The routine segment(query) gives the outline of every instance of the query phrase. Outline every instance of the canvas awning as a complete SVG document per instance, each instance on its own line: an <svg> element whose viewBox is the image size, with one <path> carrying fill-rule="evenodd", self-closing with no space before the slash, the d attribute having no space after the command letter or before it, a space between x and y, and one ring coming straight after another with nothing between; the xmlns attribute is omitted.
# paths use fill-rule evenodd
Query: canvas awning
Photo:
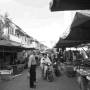
<svg viewBox="0 0 90 90"><path fill-rule="evenodd" d="M50 10L53 11L59 11L72 10L89 10L90 8L90 0L52 0L50 3Z"/></svg>
<svg viewBox="0 0 90 90"><path fill-rule="evenodd" d="M0 40L0 46L21 46L21 44L19 43L8 40Z"/></svg>
<svg viewBox="0 0 90 90"><path fill-rule="evenodd" d="M83 41L90 42L90 16L83 13L77 12L72 23L70 28L70 32L66 38L64 39L68 40L81 41Z"/></svg>
<svg viewBox="0 0 90 90"><path fill-rule="evenodd" d="M61 39L63 40L59 40L55 46L55 48L59 48L72 47L76 47L82 43L84 42L80 41L67 40Z"/></svg>
<svg viewBox="0 0 90 90"><path fill-rule="evenodd" d="M84 13L76 12L74 19L71 25L71 28L78 26L84 23L85 23L90 20L90 14ZM88 11L87 10L87 12L88 12Z"/></svg>
<svg viewBox="0 0 90 90"><path fill-rule="evenodd" d="M90 16L87 15L79 12L77 12L72 23L70 29L70 33L66 36L67 37L63 39L59 39L59 40L55 47L72 47L77 46L84 43L84 44L89 43L90 43Z"/></svg>
<svg viewBox="0 0 90 90"><path fill-rule="evenodd" d="M15 42L8 40L0 40L0 52L3 52L1 51L6 52L14 52L22 50L24 48L22 48L20 43Z"/></svg>

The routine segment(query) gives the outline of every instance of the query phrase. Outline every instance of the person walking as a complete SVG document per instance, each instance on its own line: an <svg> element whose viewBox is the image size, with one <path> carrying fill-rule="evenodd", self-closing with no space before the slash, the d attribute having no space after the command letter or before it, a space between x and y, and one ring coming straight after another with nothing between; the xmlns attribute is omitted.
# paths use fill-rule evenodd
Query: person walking
<svg viewBox="0 0 90 90"><path fill-rule="evenodd" d="M51 64L52 63L50 59L49 58L46 53L44 53L42 58L41 59L41 64L40 64L42 72L42 77L43 75L45 79L46 77L46 71L48 67L46 67L48 66L44 64Z"/></svg>
<svg viewBox="0 0 90 90"><path fill-rule="evenodd" d="M36 83L36 63L35 56L35 52L32 51L30 56L29 57L28 65L30 76L30 81L29 79L30 83L30 88L36 88L35 81Z"/></svg>

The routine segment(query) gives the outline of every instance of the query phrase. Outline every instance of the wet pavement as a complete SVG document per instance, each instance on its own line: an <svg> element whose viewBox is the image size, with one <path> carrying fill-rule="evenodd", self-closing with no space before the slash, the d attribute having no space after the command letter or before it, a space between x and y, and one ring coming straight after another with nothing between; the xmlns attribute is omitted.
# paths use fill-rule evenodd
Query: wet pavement
<svg viewBox="0 0 90 90"><path fill-rule="evenodd" d="M39 67L37 70L37 86L35 90L75 90L80 90L80 89L75 77L73 78L68 78L67 76L63 75L62 76L57 78L58 77L55 77L53 82L48 82L47 80L43 80L41 77L41 73ZM0 81L0 90L34 90L34 89L29 88L29 79L27 77L27 71L26 69L23 73L22 71L22 75L16 77L16 78L9 81Z"/></svg>

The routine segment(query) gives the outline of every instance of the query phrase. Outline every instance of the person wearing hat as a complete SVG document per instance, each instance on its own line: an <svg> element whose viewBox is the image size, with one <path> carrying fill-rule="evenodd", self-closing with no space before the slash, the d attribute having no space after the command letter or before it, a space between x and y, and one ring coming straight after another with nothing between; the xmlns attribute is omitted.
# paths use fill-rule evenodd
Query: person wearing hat
<svg viewBox="0 0 90 90"><path fill-rule="evenodd" d="M43 57L41 59L40 64L42 72L42 76L44 76L45 78L46 74L47 66L46 67L45 62L47 65L47 63L51 64L51 62L48 56L47 57L47 53L43 53Z"/></svg>

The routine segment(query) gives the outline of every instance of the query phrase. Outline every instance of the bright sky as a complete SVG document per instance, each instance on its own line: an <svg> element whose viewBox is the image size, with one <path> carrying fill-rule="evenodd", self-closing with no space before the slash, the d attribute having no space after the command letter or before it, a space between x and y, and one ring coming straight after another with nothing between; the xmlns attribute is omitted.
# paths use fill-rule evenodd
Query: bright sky
<svg viewBox="0 0 90 90"><path fill-rule="evenodd" d="M70 24L72 19L73 13L69 12L51 12L49 8L49 4L51 0L0 0L0 13L2 14L6 12L10 15L9 16L15 24L16 24L20 27L21 27L23 31L24 31L28 34L36 39L42 43L43 43L49 47L53 47L58 40L61 35L66 31Z"/></svg>

